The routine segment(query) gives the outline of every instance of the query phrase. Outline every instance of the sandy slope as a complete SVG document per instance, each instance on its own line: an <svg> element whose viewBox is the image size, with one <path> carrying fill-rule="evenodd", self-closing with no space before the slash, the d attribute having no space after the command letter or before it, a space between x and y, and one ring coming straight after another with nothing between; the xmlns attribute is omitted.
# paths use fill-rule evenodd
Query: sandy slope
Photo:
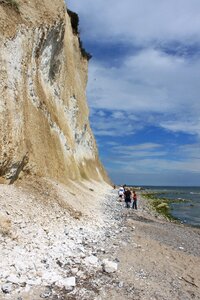
<svg viewBox="0 0 200 300"><path fill-rule="evenodd" d="M199 251L200 239L200 230L168 222L148 209L147 201L140 197L138 212L124 208L124 204L119 202L117 196L117 191L113 191L108 185L92 182L74 183L70 182L67 187L48 180L39 181L31 179L29 183L22 183L19 187L13 186L0 185L1 217L3 213L12 223L1 223L1 226L7 226L8 232L0 235L0 267L1 271L0 278L1 289L6 283L11 289L9 293L0 292L0 299L21 300L38 300L44 298L52 300L60 299L79 300L102 300L111 299L116 300L137 299L146 300L153 299L166 300L170 299L179 300L200 299L200 255ZM105 272L102 266L104 258L118 264L118 270L114 272ZM75 287L66 287L66 280L69 276L76 281Z"/></svg>

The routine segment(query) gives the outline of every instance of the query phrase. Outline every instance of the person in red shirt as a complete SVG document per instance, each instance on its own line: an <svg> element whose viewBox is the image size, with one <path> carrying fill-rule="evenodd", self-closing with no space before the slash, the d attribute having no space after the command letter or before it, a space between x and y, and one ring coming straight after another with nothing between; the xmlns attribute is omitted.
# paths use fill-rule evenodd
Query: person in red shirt
<svg viewBox="0 0 200 300"><path fill-rule="evenodd" d="M133 191L133 202L132 207L134 210L134 207L137 211L137 195L135 191Z"/></svg>

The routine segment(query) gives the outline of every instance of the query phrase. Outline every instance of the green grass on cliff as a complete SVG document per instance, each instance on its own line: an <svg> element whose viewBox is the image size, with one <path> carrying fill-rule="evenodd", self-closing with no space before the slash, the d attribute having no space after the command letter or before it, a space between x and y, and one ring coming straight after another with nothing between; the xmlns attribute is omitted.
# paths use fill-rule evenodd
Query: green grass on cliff
<svg viewBox="0 0 200 300"><path fill-rule="evenodd" d="M12 8L17 12L19 12L19 5L17 1L13 0L0 0L0 4L3 4L8 6Z"/></svg>

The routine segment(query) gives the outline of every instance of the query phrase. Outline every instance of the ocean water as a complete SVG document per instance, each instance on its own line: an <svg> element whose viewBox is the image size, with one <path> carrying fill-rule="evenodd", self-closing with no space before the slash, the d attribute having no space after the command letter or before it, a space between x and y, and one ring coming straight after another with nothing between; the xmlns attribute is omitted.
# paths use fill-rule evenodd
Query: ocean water
<svg viewBox="0 0 200 300"><path fill-rule="evenodd" d="M187 224L200 227L200 187L145 187L145 189L149 190L156 193L156 197L165 198L173 200L181 199L185 201L182 202L172 203L170 204L172 216Z"/></svg>

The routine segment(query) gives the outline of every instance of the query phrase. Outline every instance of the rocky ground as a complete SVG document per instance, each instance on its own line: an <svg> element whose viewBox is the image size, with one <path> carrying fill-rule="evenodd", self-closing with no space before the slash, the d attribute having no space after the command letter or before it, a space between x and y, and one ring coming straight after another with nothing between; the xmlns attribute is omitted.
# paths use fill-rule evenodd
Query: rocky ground
<svg viewBox="0 0 200 300"><path fill-rule="evenodd" d="M47 199L59 198L65 192L63 188L59 186L59 193L55 186L37 189L38 193L23 186L18 187L1 185L0 190L2 219L1 217L0 254L0 282L1 286L0 299L22 300L57 299L97 300L112 299L120 300L133 299L182 299L200 299L200 254L199 250L200 240L200 230L166 221L148 208L147 201L139 196L139 211L124 208L124 203L118 201L117 192L106 185L86 184L71 191L74 197L78 189L81 195L86 189L88 202L93 204L93 211L90 204L78 212L77 207L81 207L81 203L74 208L68 201L65 205L59 201L53 202ZM9 227L14 224L14 229ZM61 210L61 206L66 208Z"/></svg>

